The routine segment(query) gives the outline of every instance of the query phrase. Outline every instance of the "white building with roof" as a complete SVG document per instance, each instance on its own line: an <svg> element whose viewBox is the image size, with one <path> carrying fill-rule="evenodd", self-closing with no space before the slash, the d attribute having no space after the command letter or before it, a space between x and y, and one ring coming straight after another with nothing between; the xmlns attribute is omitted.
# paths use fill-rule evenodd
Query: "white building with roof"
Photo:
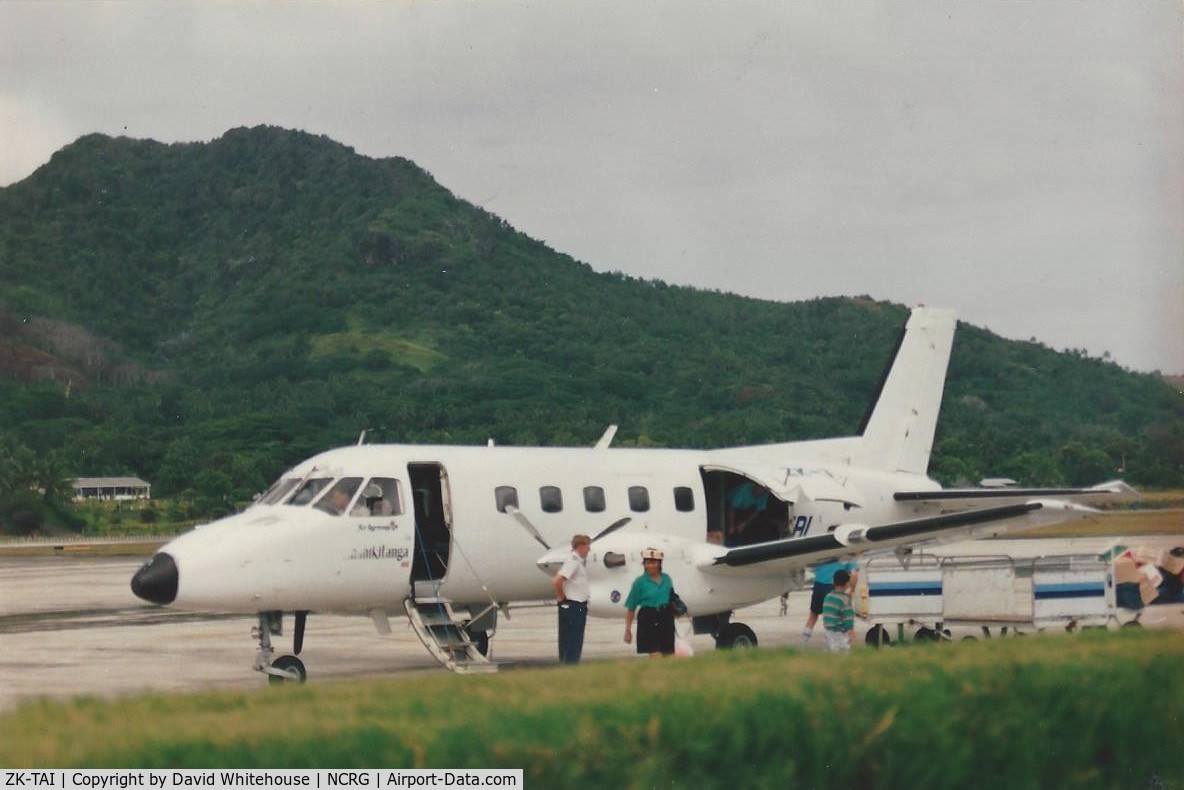
<svg viewBox="0 0 1184 790"><path fill-rule="evenodd" d="M116 500L151 499L151 484L137 477L91 477L75 479L73 485L75 502L89 499Z"/></svg>

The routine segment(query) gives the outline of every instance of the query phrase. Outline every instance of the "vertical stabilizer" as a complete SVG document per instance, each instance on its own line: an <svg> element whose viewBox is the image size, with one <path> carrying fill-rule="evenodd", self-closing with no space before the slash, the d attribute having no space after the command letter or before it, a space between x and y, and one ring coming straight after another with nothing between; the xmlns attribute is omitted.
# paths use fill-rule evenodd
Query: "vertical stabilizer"
<svg viewBox="0 0 1184 790"><path fill-rule="evenodd" d="M925 474L931 452L956 322L955 311L919 307L913 309L874 406L866 420L862 432L863 463L867 466L884 470Z"/></svg>

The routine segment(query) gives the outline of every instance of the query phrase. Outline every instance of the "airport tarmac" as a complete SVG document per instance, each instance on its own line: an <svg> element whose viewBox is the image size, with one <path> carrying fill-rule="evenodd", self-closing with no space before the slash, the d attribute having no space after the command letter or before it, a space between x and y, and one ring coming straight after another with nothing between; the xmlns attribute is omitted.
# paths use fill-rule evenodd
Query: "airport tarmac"
<svg viewBox="0 0 1184 790"><path fill-rule="evenodd" d="M209 689L252 689L265 684L263 676L251 670L257 644L251 635L254 617L177 612L143 603L133 596L128 583L144 558L59 556L34 558L0 558L0 713L34 698L109 697L151 692L192 692ZM380 636L368 618L311 615L302 654L311 682L445 671L429 656L409 627L392 616L393 633ZM492 646L494 658L506 671L555 664L556 618L553 606L512 610L510 618L501 617ZM948 544L933 552L948 556L1008 554L1015 557L1100 552L1113 543L1160 548L1184 545L1184 536L989 541ZM809 589L790 594L787 614L782 617L777 599L739 611L734 618L751 626L763 646L804 646L801 631L809 601ZM634 658L632 648L622 642L623 621L589 619L583 657L588 661ZM1145 609L1144 623L1151 627L1184 628L1184 606L1172 605ZM692 637L696 653L714 649L710 635ZM274 638L278 656L291 647L290 633ZM822 640L815 639L807 646L820 650Z"/></svg>

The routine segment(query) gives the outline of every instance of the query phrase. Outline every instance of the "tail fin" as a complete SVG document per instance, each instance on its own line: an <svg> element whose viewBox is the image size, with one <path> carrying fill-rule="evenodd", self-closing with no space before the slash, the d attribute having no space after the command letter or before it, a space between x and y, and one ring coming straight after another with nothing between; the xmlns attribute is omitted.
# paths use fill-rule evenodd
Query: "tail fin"
<svg viewBox="0 0 1184 790"><path fill-rule="evenodd" d="M881 385L880 393L865 421L862 430L863 464L884 470L925 474L929 462L956 322L955 311L915 307L906 324L894 358Z"/></svg>

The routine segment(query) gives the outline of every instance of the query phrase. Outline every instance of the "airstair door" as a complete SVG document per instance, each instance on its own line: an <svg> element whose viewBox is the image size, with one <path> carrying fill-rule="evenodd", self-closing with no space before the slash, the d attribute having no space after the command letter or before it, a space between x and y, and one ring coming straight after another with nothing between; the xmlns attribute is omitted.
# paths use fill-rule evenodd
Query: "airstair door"
<svg viewBox="0 0 1184 790"><path fill-rule="evenodd" d="M452 515L447 473L443 466L437 463L416 463L407 465L415 518L415 555L412 566L412 590L403 603L411 625L429 652L443 665L456 672L492 672L498 669L482 652L468 630L474 618L469 607L454 608L442 586L447 576L452 542Z"/></svg>
<svg viewBox="0 0 1184 790"><path fill-rule="evenodd" d="M417 463L407 465L415 515L415 544L411 578L413 582L443 580L447 574L451 545L451 508L446 471L440 463Z"/></svg>

